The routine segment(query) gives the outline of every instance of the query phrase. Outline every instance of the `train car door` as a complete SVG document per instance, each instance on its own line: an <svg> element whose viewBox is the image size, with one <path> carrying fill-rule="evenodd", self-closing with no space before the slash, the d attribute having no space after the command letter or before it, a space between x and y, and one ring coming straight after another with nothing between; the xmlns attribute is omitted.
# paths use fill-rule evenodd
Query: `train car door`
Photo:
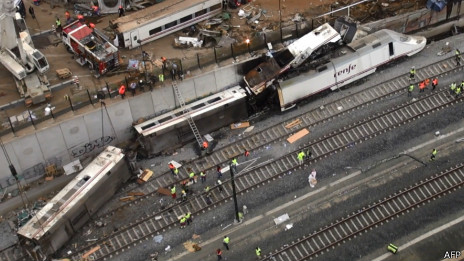
<svg viewBox="0 0 464 261"><path fill-rule="evenodd" d="M131 44L131 48L135 48L135 47L139 46L138 40L139 40L138 30L136 31L134 31L130 33Z"/></svg>

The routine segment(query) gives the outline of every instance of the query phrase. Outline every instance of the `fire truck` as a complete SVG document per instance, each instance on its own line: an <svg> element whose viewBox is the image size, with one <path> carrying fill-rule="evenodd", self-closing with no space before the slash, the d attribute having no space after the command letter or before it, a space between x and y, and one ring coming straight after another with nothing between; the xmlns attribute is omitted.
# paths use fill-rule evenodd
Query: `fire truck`
<svg viewBox="0 0 464 261"><path fill-rule="evenodd" d="M96 77L103 75L107 72L119 66L119 51L102 32L98 31L96 28L92 28L78 20L67 25L62 28L62 40L68 51L74 54L76 61L82 66L88 65L89 69L93 71Z"/></svg>

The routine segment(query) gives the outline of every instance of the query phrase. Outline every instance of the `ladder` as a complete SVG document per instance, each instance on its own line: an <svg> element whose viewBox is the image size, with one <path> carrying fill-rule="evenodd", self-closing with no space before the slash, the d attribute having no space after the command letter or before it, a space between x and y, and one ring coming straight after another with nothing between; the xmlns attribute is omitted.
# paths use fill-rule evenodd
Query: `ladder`
<svg viewBox="0 0 464 261"><path fill-rule="evenodd" d="M181 107L184 115L186 118L191 129L200 148L202 147L203 140L199 131L193 119L189 113L188 115L188 111L185 106L185 102L178 88L176 80L171 83L174 90L174 91Z"/></svg>

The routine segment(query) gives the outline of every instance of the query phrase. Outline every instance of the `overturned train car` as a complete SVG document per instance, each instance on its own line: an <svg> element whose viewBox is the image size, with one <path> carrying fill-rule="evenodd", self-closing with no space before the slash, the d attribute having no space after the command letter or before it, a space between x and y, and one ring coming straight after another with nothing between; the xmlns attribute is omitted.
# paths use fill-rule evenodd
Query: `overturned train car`
<svg viewBox="0 0 464 261"><path fill-rule="evenodd" d="M280 106L282 111L291 108L299 101L324 90L329 89L334 90L360 79L375 72L378 67L404 56L411 56L421 51L426 46L426 38L421 36L412 36L406 35L389 30L383 29L353 42L337 50L329 55L329 57L324 57L311 63L316 65L295 77L278 81L277 89Z"/></svg>
<svg viewBox="0 0 464 261"><path fill-rule="evenodd" d="M111 146L109 146L101 153L83 170L35 215L35 216L19 229L17 233L21 243L30 256L32 260L45 260L46 257L54 253L66 243L91 217L117 190L122 184L128 180L131 175L125 159L122 149Z"/></svg>
<svg viewBox="0 0 464 261"><path fill-rule="evenodd" d="M154 118L134 126L137 133L139 142L143 147L147 157L150 157L161 153L166 150L174 148L194 139L195 137L187 121L187 117L192 117L200 133L203 135L227 125L241 120L248 117L247 94L239 85L218 93L199 100L185 106L186 113L180 108Z"/></svg>

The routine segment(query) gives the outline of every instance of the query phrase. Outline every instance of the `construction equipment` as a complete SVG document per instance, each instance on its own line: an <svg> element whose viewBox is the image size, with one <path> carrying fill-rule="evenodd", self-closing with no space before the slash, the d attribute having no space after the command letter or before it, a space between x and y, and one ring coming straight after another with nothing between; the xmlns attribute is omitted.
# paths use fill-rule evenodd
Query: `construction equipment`
<svg viewBox="0 0 464 261"><path fill-rule="evenodd" d="M35 49L28 30L24 20L19 13L16 12L12 1L2 1L0 17L0 62L12 73L15 78L18 91L21 97L25 99L26 105L37 104L43 102L47 99L51 98L51 93L48 87L49 83L44 73L49 70L49 64L45 57L39 50Z"/></svg>

